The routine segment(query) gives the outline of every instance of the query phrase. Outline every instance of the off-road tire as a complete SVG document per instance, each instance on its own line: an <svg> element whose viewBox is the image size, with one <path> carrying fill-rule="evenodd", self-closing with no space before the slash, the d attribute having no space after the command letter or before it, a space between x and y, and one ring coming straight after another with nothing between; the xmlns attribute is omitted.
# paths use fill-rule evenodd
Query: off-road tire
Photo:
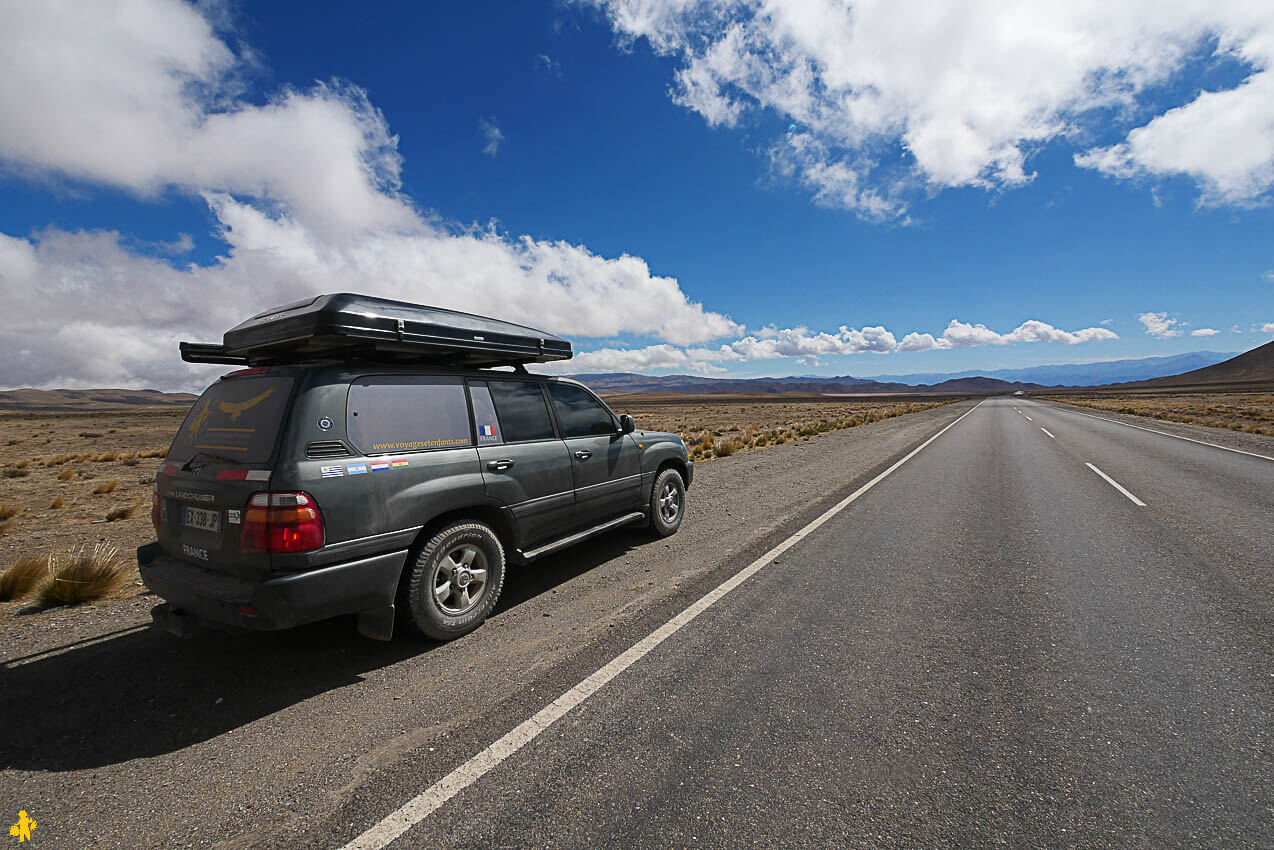
<svg viewBox="0 0 1274 850"><path fill-rule="evenodd" d="M657 475L653 485L649 502L649 528L654 536L663 538L674 534L679 528L685 515L686 491L682 477L676 469L670 467L663 470ZM670 517L669 508L670 504L676 509ZM667 498L672 495L672 502Z"/></svg>
<svg viewBox="0 0 1274 850"><path fill-rule="evenodd" d="M485 524L474 521L462 521L450 524L438 530L414 549L409 556L403 580L400 584L398 607L409 630L420 636L442 641L455 639L477 628L495 607L503 585L505 566L504 550L496 534ZM440 572L447 574L442 562L454 553L476 548L485 561L486 579L479 598L473 600L473 606L459 613L447 613L435 592L440 580Z"/></svg>

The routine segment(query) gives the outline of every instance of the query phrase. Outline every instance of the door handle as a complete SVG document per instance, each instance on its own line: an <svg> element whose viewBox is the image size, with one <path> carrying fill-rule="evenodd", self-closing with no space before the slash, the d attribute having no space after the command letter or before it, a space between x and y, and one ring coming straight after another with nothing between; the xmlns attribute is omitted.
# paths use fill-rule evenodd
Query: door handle
<svg viewBox="0 0 1274 850"><path fill-rule="evenodd" d="M487 468L493 471L499 471L501 472L509 469L514 466L514 461L510 459L500 459L487 462Z"/></svg>
<svg viewBox="0 0 1274 850"><path fill-rule="evenodd" d="M574 453L575 457L580 460L586 460L592 456L592 452L589 450L579 450Z"/></svg>

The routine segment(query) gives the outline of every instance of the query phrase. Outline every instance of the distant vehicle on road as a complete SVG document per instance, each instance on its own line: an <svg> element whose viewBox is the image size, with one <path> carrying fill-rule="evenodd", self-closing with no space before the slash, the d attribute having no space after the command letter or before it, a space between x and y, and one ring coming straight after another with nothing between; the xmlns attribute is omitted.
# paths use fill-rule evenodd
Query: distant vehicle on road
<svg viewBox="0 0 1274 850"><path fill-rule="evenodd" d="M155 621L182 635L206 624L245 629L278 629L339 615L356 613L362 634L389 640L397 620L418 634L446 641L472 631L492 612L504 583L506 562L524 563L621 526L644 523L657 536L672 535L682 523L694 467L679 435L636 430L631 416L618 416L588 388L572 380L527 374L524 364L570 358L570 343L535 330L488 318L356 295L338 293L266 311L226 333L222 345L182 343L184 360L243 366L216 381L197 399L170 448L154 485L152 517L158 539L137 550L142 580L167 602L154 610Z"/></svg>

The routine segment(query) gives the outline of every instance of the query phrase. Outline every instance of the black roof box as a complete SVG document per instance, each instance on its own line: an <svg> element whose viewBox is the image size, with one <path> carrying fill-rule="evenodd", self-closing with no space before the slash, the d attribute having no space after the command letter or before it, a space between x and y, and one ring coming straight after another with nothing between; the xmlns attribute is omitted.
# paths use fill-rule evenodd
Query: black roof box
<svg viewBox="0 0 1274 850"><path fill-rule="evenodd" d="M181 343L182 358L190 362L259 365L340 360L441 364L476 368L564 360L572 357L571 343L538 330L498 320L450 310L348 293L319 296L262 312L225 333L222 345Z"/></svg>

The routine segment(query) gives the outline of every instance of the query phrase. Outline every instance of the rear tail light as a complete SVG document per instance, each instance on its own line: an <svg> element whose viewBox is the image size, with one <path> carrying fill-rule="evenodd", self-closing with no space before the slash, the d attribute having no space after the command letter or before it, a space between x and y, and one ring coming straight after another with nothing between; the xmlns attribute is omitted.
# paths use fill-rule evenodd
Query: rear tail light
<svg viewBox="0 0 1274 850"><path fill-rule="evenodd" d="M294 553L308 551L322 547L325 541L324 525L317 505L309 495L301 492L258 492L251 496L243 518L241 538L241 551L247 552Z"/></svg>

